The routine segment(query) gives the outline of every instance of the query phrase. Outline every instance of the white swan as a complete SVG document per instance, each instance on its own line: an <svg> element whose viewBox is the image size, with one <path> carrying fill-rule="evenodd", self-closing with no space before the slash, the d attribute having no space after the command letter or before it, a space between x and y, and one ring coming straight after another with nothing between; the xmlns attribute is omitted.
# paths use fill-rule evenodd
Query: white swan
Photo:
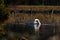
<svg viewBox="0 0 60 40"><path fill-rule="evenodd" d="M41 23L39 19L35 19L34 22L34 26L35 30L39 30L39 29L41 25ZM37 24L38 24L38 25L37 26Z"/></svg>

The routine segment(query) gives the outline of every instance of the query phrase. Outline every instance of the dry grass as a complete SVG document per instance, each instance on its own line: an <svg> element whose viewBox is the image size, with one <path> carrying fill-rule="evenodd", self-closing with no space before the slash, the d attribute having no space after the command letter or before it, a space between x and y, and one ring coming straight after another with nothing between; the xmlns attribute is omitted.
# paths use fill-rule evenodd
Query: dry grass
<svg viewBox="0 0 60 40"><path fill-rule="evenodd" d="M8 9L13 10L60 10L60 6L44 6L42 5L34 6L22 5L19 5L15 6L9 6Z"/></svg>
<svg viewBox="0 0 60 40"><path fill-rule="evenodd" d="M43 14L41 13L37 14L39 13L35 14L29 14L19 13L16 15L15 13L15 16L11 16L11 18L7 21L10 22L26 22L33 21L37 18L38 19L42 22L60 22L60 15L58 14Z"/></svg>

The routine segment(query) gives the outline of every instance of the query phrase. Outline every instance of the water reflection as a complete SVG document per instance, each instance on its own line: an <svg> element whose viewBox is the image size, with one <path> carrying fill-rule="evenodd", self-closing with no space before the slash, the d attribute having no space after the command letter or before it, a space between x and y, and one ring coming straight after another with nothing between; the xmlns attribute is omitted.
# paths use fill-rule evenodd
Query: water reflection
<svg viewBox="0 0 60 40"><path fill-rule="evenodd" d="M23 40L21 39L30 40L36 40L36 38L37 38L35 34L34 27L32 26L33 27L26 25L14 24L10 24L12 23L5 25L5 28L4 28L6 31L7 40L11 39L12 40ZM44 26L42 25L39 31L39 39L37 40L47 40L48 37L49 39L49 37L54 35L53 31L54 27L50 26Z"/></svg>

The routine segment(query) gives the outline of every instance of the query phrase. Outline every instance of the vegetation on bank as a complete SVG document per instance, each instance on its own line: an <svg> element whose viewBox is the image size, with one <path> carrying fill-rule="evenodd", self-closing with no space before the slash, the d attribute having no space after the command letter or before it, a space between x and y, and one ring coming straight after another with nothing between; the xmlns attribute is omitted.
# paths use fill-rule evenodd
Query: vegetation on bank
<svg viewBox="0 0 60 40"><path fill-rule="evenodd" d="M0 36L0 40L3 40L1 38L3 38L5 34L6 31L4 29L3 24L5 21L9 19L10 14L7 8L6 7L5 3L4 5L4 0L0 0Z"/></svg>
<svg viewBox="0 0 60 40"><path fill-rule="evenodd" d="M9 13L9 12L4 3L4 0L0 0L0 23L1 23L8 19L10 14Z"/></svg>

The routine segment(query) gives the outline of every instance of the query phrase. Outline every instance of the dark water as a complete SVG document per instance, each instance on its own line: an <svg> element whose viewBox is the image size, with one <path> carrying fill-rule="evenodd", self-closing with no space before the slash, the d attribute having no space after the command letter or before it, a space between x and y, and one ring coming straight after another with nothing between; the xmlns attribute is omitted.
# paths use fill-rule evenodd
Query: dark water
<svg viewBox="0 0 60 40"><path fill-rule="evenodd" d="M3 40L7 39L5 40L12 40L10 39L15 37L17 39L15 40L19 39L17 40L22 40L22 37L24 37L29 40L43 40L47 40L49 37L54 35L53 28L54 27L48 26L42 26L42 30L43 31L39 30L39 39L37 35L36 33L35 35L35 31L33 26L31 27L30 27L27 25L14 24L7 24L7 26L6 24L4 28L6 32L6 34L1 37ZM26 36L27 34L27 38ZM38 38L38 39L37 39L37 38Z"/></svg>

